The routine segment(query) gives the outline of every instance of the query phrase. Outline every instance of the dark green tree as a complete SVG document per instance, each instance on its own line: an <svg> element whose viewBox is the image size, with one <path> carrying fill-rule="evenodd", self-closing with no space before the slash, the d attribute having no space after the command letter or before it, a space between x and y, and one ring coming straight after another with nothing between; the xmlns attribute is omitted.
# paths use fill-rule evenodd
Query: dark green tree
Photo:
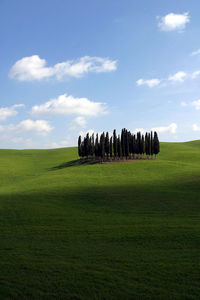
<svg viewBox="0 0 200 300"><path fill-rule="evenodd" d="M100 139L100 143L101 155L101 159L104 160L105 154L105 134L104 131L101 135Z"/></svg>
<svg viewBox="0 0 200 300"><path fill-rule="evenodd" d="M156 156L160 151L160 145L158 137L157 132L154 132L153 144L153 148L155 156L156 158Z"/></svg>
<svg viewBox="0 0 200 300"><path fill-rule="evenodd" d="M78 154L80 158L82 156L81 149L81 136L79 136L78 141Z"/></svg>
<svg viewBox="0 0 200 300"><path fill-rule="evenodd" d="M130 158L133 154L133 136L129 130L129 134L128 132L129 136L129 146Z"/></svg>
<svg viewBox="0 0 200 300"><path fill-rule="evenodd" d="M129 156L129 136L127 130L124 131L125 143L125 154L127 160Z"/></svg>
<svg viewBox="0 0 200 300"><path fill-rule="evenodd" d="M142 135L141 144L142 142L142 155L144 155L145 151L145 144L144 135Z"/></svg>
<svg viewBox="0 0 200 300"><path fill-rule="evenodd" d="M120 160L122 157L122 149L121 144L120 135L118 135L117 142L117 153Z"/></svg>
<svg viewBox="0 0 200 300"><path fill-rule="evenodd" d="M151 130L150 139L150 154L153 158L154 151L153 146L153 134Z"/></svg>
<svg viewBox="0 0 200 300"><path fill-rule="evenodd" d="M93 132L91 139L91 156L94 157L95 153L95 143L94 138L94 134Z"/></svg>
<svg viewBox="0 0 200 300"><path fill-rule="evenodd" d="M110 149L109 145L110 147L109 143L110 145L109 134L110 133L106 132L105 143L105 152L107 156L107 160L109 157Z"/></svg>
<svg viewBox="0 0 200 300"><path fill-rule="evenodd" d="M95 157L97 158L99 156L99 152L98 147L99 146L98 139L98 133L96 134L95 145Z"/></svg>
<svg viewBox="0 0 200 300"><path fill-rule="evenodd" d="M123 128L121 132L121 142L122 152L122 156L125 157L125 128Z"/></svg>
<svg viewBox="0 0 200 300"><path fill-rule="evenodd" d="M110 146L109 144L110 148L110 157L112 160L113 150L113 139L111 136L110 141Z"/></svg>
<svg viewBox="0 0 200 300"><path fill-rule="evenodd" d="M145 154L148 155L148 135L146 132L145 137Z"/></svg>
<svg viewBox="0 0 200 300"><path fill-rule="evenodd" d="M135 134L134 133L132 140L132 145L133 151L132 149L133 153L132 151L133 155L133 158L135 158L135 155L137 152L136 153L137 149L137 143Z"/></svg>
<svg viewBox="0 0 200 300"><path fill-rule="evenodd" d="M113 143L114 157L116 160L117 152L117 141L116 130L114 130L113 133Z"/></svg>

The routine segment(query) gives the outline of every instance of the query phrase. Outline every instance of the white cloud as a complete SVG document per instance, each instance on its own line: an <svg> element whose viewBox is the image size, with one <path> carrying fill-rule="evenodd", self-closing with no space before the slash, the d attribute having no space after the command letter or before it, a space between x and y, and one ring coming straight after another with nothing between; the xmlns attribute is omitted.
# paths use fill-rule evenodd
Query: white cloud
<svg viewBox="0 0 200 300"><path fill-rule="evenodd" d="M2 126L0 126L1 138L2 138L7 141L20 145L20 148L27 147L35 147L36 143L32 141L30 135L35 134L42 136L45 136L53 130L53 128L47 121L43 120L38 120L34 121L29 119L25 120L24 120L19 123L15 124L10 124ZM21 135L23 136L19 136L19 134ZM26 135L28 135L27 139Z"/></svg>
<svg viewBox="0 0 200 300"><path fill-rule="evenodd" d="M94 132L95 136L97 132L96 132L92 129L90 129L86 131L80 131L79 134L83 139L85 137L88 132L90 137ZM99 135L103 132L97 134L99 134Z"/></svg>
<svg viewBox="0 0 200 300"><path fill-rule="evenodd" d="M17 124L10 124L5 126L1 126L0 130L6 133L10 133L14 132L21 133L31 132L43 135L45 135L51 131L54 128L50 126L49 122L48 122L44 120L38 120L32 121L34 120L26 119L28 120L24 120Z"/></svg>
<svg viewBox="0 0 200 300"><path fill-rule="evenodd" d="M200 110L200 99L192 102L192 106L194 106L196 110Z"/></svg>
<svg viewBox="0 0 200 300"><path fill-rule="evenodd" d="M180 71L178 72L173 75L169 76L168 80L175 82L183 82L187 75L184 71Z"/></svg>
<svg viewBox="0 0 200 300"><path fill-rule="evenodd" d="M60 148L73 146L73 143L71 142L67 139L68 140L63 140L59 142L52 142L50 145L51 148Z"/></svg>
<svg viewBox="0 0 200 300"><path fill-rule="evenodd" d="M85 128L87 124L87 122L85 118L80 116L76 117L71 123L71 125L68 129L71 131L81 130L79 129L81 128Z"/></svg>
<svg viewBox="0 0 200 300"><path fill-rule="evenodd" d="M195 131L200 131L200 127L196 124L193 124L192 126L192 130Z"/></svg>
<svg viewBox="0 0 200 300"><path fill-rule="evenodd" d="M176 30L181 31L185 29L186 25L186 24L190 22L190 17L188 11L187 13L179 14L170 13L162 17L159 17L160 21L158 24L158 27L163 31L172 31Z"/></svg>
<svg viewBox="0 0 200 300"><path fill-rule="evenodd" d="M94 134L95 138L97 133L100 138L100 136L103 132L103 131L98 132L93 130L94 129L91 129L87 130L83 131L83 130L79 132L79 136L80 134L83 139L85 137L88 132L90 137L93 133ZM107 132L109 133L109 137L111 137L113 134L113 132ZM106 131L104 131L105 135L106 133ZM118 132L117 135L119 134ZM121 132L120 133L121 135Z"/></svg>
<svg viewBox="0 0 200 300"><path fill-rule="evenodd" d="M177 125L176 123L172 123L168 126L165 126L157 127L150 129L153 131L155 131L159 133L170 133L175 134L178 126Z"/></svg>
<svg viewBox="0 0 200 300"><path fill-rule="evenodd" d="M181 104L182 107L186 107L188 104L186 102L182 101Z"/></svg>
<svg viewBox="0 0 200 300"><path fill-rule="evenodd" d="M200 127L196 124L193 124L192 126L192 130L195 131L200 131Z"/></svg>
<svg viewBox="0 0 200 300"><path fill-rule="evenodd" d="M78 126L85 127L87 123L84 117L78 116L80 117L76 117L74 120L74 124L75 122Z"/></svg>
<svg viewBox="0 0 200 300"><path fill-rule="evenodd" d="M35 121L28 119L20 122L16 127L17 131L24 132L34 132L44 134L48 133L53 129L47 121L43 120L37 120Z"/></svg>
<svg viewBox="0 0 200 300"><path fill-rule="evenodd" d="M9 117L14 116L18 114L18 111L16 109L25 106L22 104L18 104L14 105L10 107L0 107L0 120L3 121L7 119Z"/></svg>
<svg viewBox="0 0 200 300"><path fill-rule="evenodd" d="M194 79L200 75L200 70L193 72L191 76L192 79Z"/></svg>
<svg viewBox="0 0 200 300"><path fill-rule="evenodd" d="M76 98L70 95L69 96L65 94L64 95L60 95L58 98L52 99L41 105L37 106L37 105L32 107L31 114L36 115L73 115L73 114L81 116L96 116L101 114L105 114L107 112L106 105L105 103L95 102L92 101L86 98ZM80 118L79 121L80 123Z"/></svg>
<svg viewBox="0 0 200 300"><path fill-rule="evenodd" d="M136 82L138 86L146 85L150 88L154 87L159 85L161 81L159 79L155 78L147 80L141 79L137 80Z"/></svg>
<svg viewBox="0 0 200 300"><path fill-rule="evenodd" d="M107 58L96 57L84 56L77 60L70 60L56 64L51 67L46 66L46 59L41 59L38 55L34 55L29 57L25 57L17 61L12 67L10 71L9 76L20 81L24 81L41 80L45 78L55 77L58 81L66 77L74 77L78 78L90 72L98 73L115 71L117 68L117 61L111 60Z"/></svg>
<svg viewBox="0 0 200 300"><path fill-rule="evenodd" d="M141 134L145 134L146 132L147 131L143 128L136 128L133 132L135 135L137 132L141 132Z"/></svg>
<svg viewBox="0 0 200 300"><path fill-rule="evenodd" d="M199 49L195 51L194 51L189 55L194 56L195 56L200 54L200 49Z"/></svg>
<svg viewBox="0 0 200 300"><path fill-rule="evenodd" d="M140 86L145 85L149 87L150 88L160 85L161 81L162 83L162 87L164 87L168 85L166 84L170 82L168 81L175 83L179 82L180 83L184 82L187 79L194 79L200 75L200 70L198 70L191 73L183 71L176 72L175 74L167 76L169 77L161 80L156 78L152 79L146 80L142 78L136 81L137 85Z"/></svg>
<svg viewBox="0 0 200 300"><path fill-rule="evenodd" d="M11 142L13 142L15 144L19 144L21 147L23 144L23 147L29 147L27 148L34 147L35 145L35 144L31 138L15 137L13 138L11 138Z"/></svg>

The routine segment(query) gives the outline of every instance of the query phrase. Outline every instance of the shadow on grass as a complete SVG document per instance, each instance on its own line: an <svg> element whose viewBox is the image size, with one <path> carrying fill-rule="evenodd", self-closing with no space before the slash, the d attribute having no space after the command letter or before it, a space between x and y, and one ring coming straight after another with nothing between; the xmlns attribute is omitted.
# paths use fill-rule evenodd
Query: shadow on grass
<svg viewBox="0 0 200 300"><path fill-rule="evenodd" d="M78 160L74 160L62 163L62 164L52 167L51 170L56 170L65 168L70 167L72 167L84 165L91 165L100 163L99 160L84 160L76 159Z"/></svg>

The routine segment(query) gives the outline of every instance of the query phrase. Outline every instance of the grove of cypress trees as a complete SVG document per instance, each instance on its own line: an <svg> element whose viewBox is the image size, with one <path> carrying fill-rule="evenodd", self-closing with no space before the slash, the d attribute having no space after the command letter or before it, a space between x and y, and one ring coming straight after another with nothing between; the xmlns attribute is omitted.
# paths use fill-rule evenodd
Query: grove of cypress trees
<svg viewBox="0 0 200 300"><path fill-rule="evenodd" d="M146 133L145 136L139 132L136 134L132 134L124 128L123 128L121 132L121 136L116 134L116 130L113 131L113 135L109 139L109 134L110 133L106 132L106 137L104 131L100 136L100 141L97 133L94 139L94 133L90 136L88 132L82 141L81 135L78 138L78 153L81 158L85 158L90 159L94 158L94 154L96 159L100 159L103 161L106 154L107 159L113 160L112 159L114 155L114 159L119 158L119 160L126 157L126 159L135 158L135 154L137 154L137 159L138 157L143 158L145 153L147 157L155 155L156 156L160 151L160 145L158 137L157 132L152 133Z"/></svg>

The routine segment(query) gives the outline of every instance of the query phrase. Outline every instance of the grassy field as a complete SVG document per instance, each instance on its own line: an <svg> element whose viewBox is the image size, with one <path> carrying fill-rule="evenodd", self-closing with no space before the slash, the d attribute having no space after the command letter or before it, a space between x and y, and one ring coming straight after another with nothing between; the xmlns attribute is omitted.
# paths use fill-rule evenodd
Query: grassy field
<svg viewBox="0 0 200 300"><path fill-rule="evenodd" d="M200 295L200 154L200 141L184 143L162 143L159 158L153 161L139 161L115 164L78 165L72 161L77 159L77 148L72 148L49 150L0 150L0 295L0 299L63 299L90 300L181 299L199 299Z"/></svg>

